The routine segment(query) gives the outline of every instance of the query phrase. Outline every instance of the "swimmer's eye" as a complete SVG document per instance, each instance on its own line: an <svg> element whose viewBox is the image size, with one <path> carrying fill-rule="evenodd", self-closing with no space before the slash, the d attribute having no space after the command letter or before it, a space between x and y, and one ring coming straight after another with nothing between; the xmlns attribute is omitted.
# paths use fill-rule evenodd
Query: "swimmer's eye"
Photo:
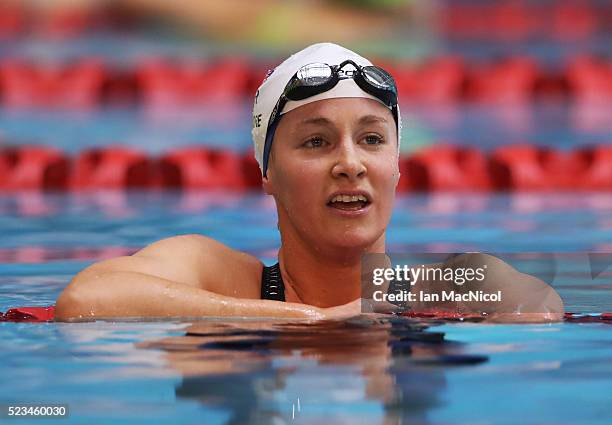
<svg viewBox="0 0 612 425"><path fill-rule="evenodd" d="M302 146L308 148L319 148L325 146L326 146L327 142L325 140L320 137L313 137L305 142Z"/></svg>
<svg viewBox="0 0 612 425"><path fill-rule="evenodd" d="M365 136L364 141L366 145L377 145L382 144L384 143L384 139L380 136L376 134L370 134Z"/></svg>

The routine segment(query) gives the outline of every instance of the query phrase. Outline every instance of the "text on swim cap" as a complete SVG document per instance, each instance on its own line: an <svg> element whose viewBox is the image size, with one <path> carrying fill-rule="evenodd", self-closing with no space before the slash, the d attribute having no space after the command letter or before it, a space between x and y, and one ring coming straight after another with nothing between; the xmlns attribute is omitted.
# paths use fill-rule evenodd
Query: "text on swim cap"
<svg viewBox="0 0 612 425"><path fill-rule="evenodd" d="M253 116L253 127L258 128L261 126L261 120L262 114L257 114Z"/></svg>

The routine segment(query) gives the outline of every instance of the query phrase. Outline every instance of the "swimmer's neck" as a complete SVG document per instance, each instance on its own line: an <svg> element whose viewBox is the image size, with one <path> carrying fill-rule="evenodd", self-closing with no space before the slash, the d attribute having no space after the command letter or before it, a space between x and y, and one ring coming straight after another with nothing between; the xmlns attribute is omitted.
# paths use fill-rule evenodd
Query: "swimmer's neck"
<svg viewBox="0 0 612 425"><path fill-rule="evenodd" d="M278 256L283 280L285 284L286 301L302 303L324 308L342 305L358 299L361 295L361 265L362 255L368 253L385 253L385 235L383 234L376 242L366 249L339 250L335 256L331 252L326 253L316 250L297 238L290 238L284 237Z"/></svg>

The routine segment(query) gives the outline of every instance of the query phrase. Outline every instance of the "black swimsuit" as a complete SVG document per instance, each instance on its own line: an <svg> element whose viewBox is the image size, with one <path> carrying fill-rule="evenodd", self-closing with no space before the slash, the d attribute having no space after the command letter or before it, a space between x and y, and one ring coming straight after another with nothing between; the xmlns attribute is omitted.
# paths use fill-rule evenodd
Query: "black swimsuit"
<svg viewBox="0 0 612 425"><path fill-rule="evenodd" d="M261 288L261 299L280 301L285 301L284 284L281 274L279 262L270 267L264 266L262 271Z"/></svg>
<svg viewBox="0 0 612 425"><path fill-rule="evenodd" d="M262 271L261 288L261 299L268 300L285 301L285 288L280 269L279 262L270 267L264 266ZM390 293L396 293L403 290L410 291L411 285L405 281L398 282L398 281L392 279L388 291ZM405 306L405 303L401 302L392 302L397 305Z"/></svg>

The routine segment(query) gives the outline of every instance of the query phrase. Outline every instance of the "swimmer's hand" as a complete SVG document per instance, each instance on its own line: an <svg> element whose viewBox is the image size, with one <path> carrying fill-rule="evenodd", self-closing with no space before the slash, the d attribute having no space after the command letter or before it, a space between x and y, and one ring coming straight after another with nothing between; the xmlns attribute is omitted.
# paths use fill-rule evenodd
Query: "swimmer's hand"
<svg viewBox="0 0 612 425"><path fill-rule="evenodd" d="M501 293L501 301L451 301L421 302L413 304L413 311L426 313L439 311L446 312L470 314L481 314L485 317L487 322L504 323L531 323L554 322L563 320L564 312L564 307L562 299L552 287L540 279L532 275L520 272L504 261L492 255L480 253L470 253L456 256L446 262L443 267L473 269L484 266L487 270L485 279L478 283L474 282L460 286L450 283L436 281L430 282L418 282L430 293L452 292L462 294L475 290L491 294Z"/></svg>
<svg viewBox="0 0 612 425"><path fill-rule="evenodd" d="M564 316L563 313L554 312L526 313L514 312L516 313L492 313L485 321L492 323L537 323L558 322L562 321Z"/></svg>
<svg viewBox="0 0 612 425"><path fill-rule="evenodd" d="M483 289L487 292L492 293L499 291L503 296L503 300L499 302L482 302L480 306L472 306L488 313L487 322L506 323L531 323L554 322L563 320L564 312L564 305L562 300L555 289L542 280L535 276L521 272L497 257L485 254L468 254L467 263L477 264L476 262L488 265L487 278L484 283Z"/></svg>
<svg viewBox="0 0 612 425"><path fill-rule="evenodd" d="M325 320L339 320L353 317L361 314L361 299L357 299L353 301L343 305L325 308L320 309L322 315L321 318Z"/></svg>

